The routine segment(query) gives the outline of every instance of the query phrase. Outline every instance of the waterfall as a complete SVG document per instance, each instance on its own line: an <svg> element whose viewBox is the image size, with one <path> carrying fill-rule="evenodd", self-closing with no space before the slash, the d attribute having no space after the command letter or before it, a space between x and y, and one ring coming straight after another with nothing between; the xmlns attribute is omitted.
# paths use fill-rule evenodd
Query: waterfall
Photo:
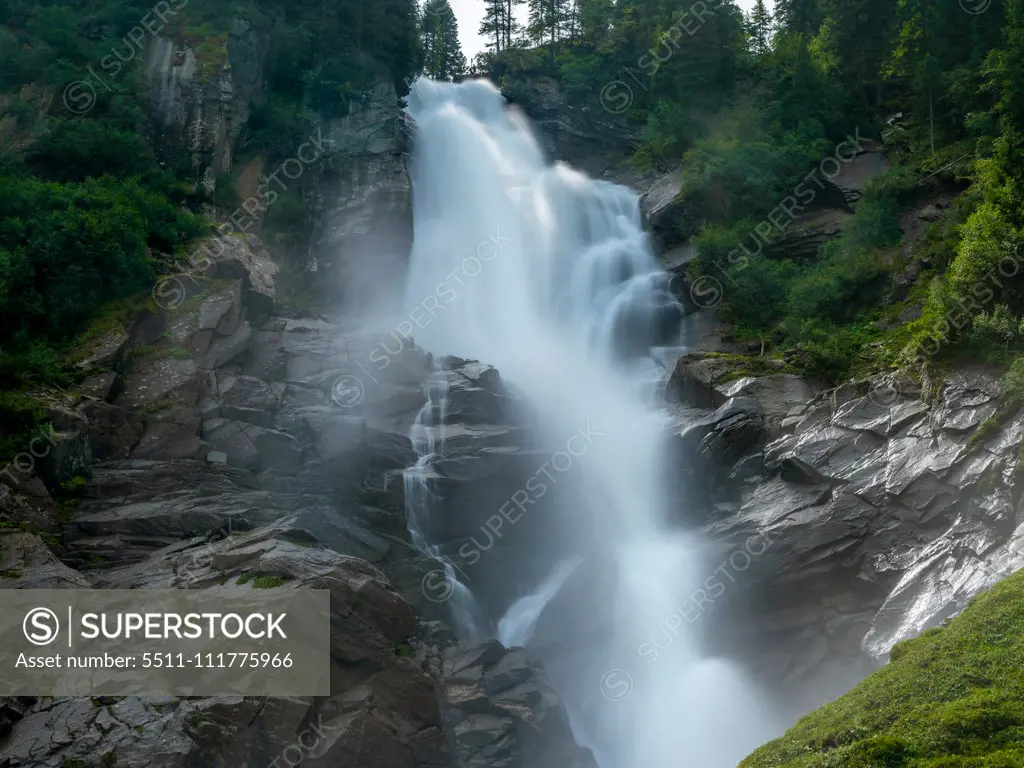
<svg viewBox="0 0 1024 768"><path fill-rule="evenodd" d="M477 642L487 634L487 627L475 599L458 575L454 564L443 556L439 548L428 541L422 532L427 529L429 516L438 509L439 504L427 485L426 478L432 460L443 454L445 421L447 413L447 382L442 373L435 365L434 375L427 380L427 401L420 410L411 429L410 438L418 457L416 464L403 473L405 503L409 528L413 544L423 552L437 559L443 566L443 576L440 580L445 600L451 605L452 619L459 636L469 643Z"/></svg>
<svg viewBox="0 0 1024 768"><path fill-rule="evenodd" d="M507 647L525 646L533 636L538 621L542 612L555 596L580 563L577 557L558 566L548 579L535 591L524 596L511 605L503 618L499 621L497 639Z"/></svg>
<svg viewBox="0 0 1024 768"><path fill-rule="evenodd" d="M562 164L548 164L525 119L486 80L449 84L420 79L412 88L407 107L418 129L411 165L415 237L406 294L406 309L432 318L416 335L417 344L436 355L450 354L489 362L529 400L546 444L563 446L584 429L593 439L575 456L571 470L585 492L560 504L558 519L580 533L545 568L507 574L507 580L537 588L504 605L491 604L489 595L476 596L498 620L499 638L531 647L546 622L545 663L566 704L579 742L592 748L602 768L727 768L775 732L751 683L729 662L704 656L696 629L679 612L709 576L701 540L671 529L662 484L666 417L651 401L652 378L658 375L650 350L670 330L678 331L680 314L644 232L636 196L624 187L586 177ZM412 471L409 476L412 527L430 503ZM570 592L587 622L554 607L561 593ZM439 449L424 438L426 410L414 431L421 457ZM465 613L475 596L464 595L456 610Z"/></svg>

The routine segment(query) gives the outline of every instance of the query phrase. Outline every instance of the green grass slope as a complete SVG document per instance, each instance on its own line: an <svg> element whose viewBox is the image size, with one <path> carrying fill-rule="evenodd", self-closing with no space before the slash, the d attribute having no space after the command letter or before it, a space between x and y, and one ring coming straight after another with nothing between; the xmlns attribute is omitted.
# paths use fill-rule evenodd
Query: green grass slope
<svg viewBox="0 0 1024 768"><path fill-rule="evenodd" d="M977 597L962 614L945 627L928 630L918 637L895 646L889 663L844 696L803 718L781 738L763 746L742 762L740 768L1024 768L1024 571L1019 572Z"/></svg>

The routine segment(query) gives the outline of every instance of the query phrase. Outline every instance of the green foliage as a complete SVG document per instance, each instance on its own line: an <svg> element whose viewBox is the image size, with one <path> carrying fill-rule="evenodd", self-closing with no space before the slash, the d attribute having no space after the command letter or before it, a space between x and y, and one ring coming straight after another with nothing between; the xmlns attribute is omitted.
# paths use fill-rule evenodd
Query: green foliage
<svg viewBox="0 0 1024 768"><path fill-rule="evenodd" d="M204 230L200 220L177 209L166 197L146 189L134 180L117 180L107 177L75 183L44 182L33 178L0 177L0 377L23 378L36 375L46 379L54 373L56 358L45 345L64 343L85 327L104 303L149 289L153 278L147 245L164 248L184 242Z"/></svg>
<svg viewBox="0 0 1024 768"><path fill-rule="evenodd" d="M572 102L618 112L647 121L636 160L641 167L682 168L680 239L693 238L701 254L694 277L718 280L724 293L723 315L735 323L739 335L786 347L814 369L836 377L858 366L924 361L941 354L965 355L973 345L984 358L1014 353L1017 342L998 344L1006 330L991 325L994 304L1005 304L1013 315L1024 313L1024 296L1016 280L982 284L1009 256L1019 257L1024 208L1024 0L995 0L986 12L966 13L962 7L923 0L778 0L773 17L761 2L745 20L733 2L717 3L714 14L697 19L689 7L660 0L580 1L558 22L561 4L534 2L533 50L511 47L494 24L494 51L481 60L512 100L528 103L533 93L526 81L540 74L556 75ZM807 264L791 265L767 261L779 232L765 222L788 199L805 197L808 174L849 135L871 136L880 128L895 169L861 199L843 234ZM898 251L901 214L938 189L968 186L972 188L913 245ZM895 308L892 274L905 268L910 258L921 278ZM843 206L832 191L816 187L810 205ZM902 317L922 304L920 318L908 324ZM882 128L880 120L898 111L903 117ZM889 328L880 348L875 321Z"/></svg>
<svg viewBox="0 0 1024 768"><path fill-rule="evenodd" d="M50 125L49 130L31 145L26 155L27 165L40 176L50 180L64 182L80 182L105 175L123 179L138 177L150 182L169 182L160 171L154 152L147 142L137 134L108 123L84 118L59 119Z"/></svg>
<svg viewBox="0 0 1024 768"><path fill-rule="evenodd" d="M285 579L280 576L264 575L254 578L251 583L253 588L264 589L275 588L281 586L285 583Z"/></svg>
<svg viewBox="0 0 1024 768"><path fill-rule="evenodd" d="M421 27L421 36L424 60L424 73L435 80L453 80L462 76L466 69L467 63L459 42L457 20L448 0L428 0L424 5Z"/></svg>
<svg viewBox="0 0 1024 768"><path fill-rule="evenodd" d="M752 107L741 107L722 116L717 132L698 143L683 156L683 201L687 210L685 236L695 234L705 223L716 222L736 223L740 219L757 219L765 216L798 187L806 176L832 149L819 124L807 123L781 141L776 141L767 133L768 121L761 111Z"/></svg>
<svg viewBox="0 0 1024 768"><path fill-rule="evenodd" d="M962 614L945 627L933 629L895 646L889 663L844 696L800 720L786 735L764 746L741 763L741 768L1006 768L1024 765L1024 572L1020 572L976 598Z"/></svg>
<svg viewBox="0 0 1024 768"><path fill-rule="evenodd" d="M951 289L961 295L968 295L978 285L990 279L988 275L997 274L1001 259L1007 259L1011 265L1015 258L1015 250L1021 250L1015 231L996 204L984 202L970 216L961 229L961 238L956 257L948 272L948 280Z"/></svg>
<svg viewBox="0 0 1024 768"><path fill-rule="evenodd" d="M764 340L771 338L791 351L792 364L827 381L838 381L856 367L862 348L880 335L870 319L891 280L893 248L899 241L901 184L886 176L866 190L854 214L838 237L822 248L815 262L798 263L769 252L755 230L759 222L746 219L730 227L709 226L694 239L699 255L697 265L702 274L714 276L723 287L722 316L736 324L741 335Z"/></svg>
<svg viewBox="0 0 1024 768"><path fill-rule="evenodd" d="M1003 377L1001 383L1002 392L1003 396L1008 402L1018 406L1024 403L1024 357L1018 357L1013 362Z"/></svg>
<svg viewBox="0 0 1024 768"><path fill-rule="evenodd" d="M402 658L407 658L412 656L412 650L411 646L407 643L399 643L395 648L395 656Z"/></svg>

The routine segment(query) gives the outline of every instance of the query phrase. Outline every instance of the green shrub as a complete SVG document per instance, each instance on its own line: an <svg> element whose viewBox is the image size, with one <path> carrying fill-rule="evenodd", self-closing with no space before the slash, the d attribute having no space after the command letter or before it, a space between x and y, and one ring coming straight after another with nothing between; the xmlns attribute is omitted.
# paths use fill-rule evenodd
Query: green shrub
<svg viewBox="0 0 1024 768"><path fill-rule="evenodd" d="M957 255L948 272L950 288L960 297L974 296L974 289L979 285L991 284L989 274L998 273L999 262L1006 258L1010 264L1016 257L1015 251L1019 250L1018 235L997 206L985 201L972 213L961 229L962 238L957 249Z"/></svg>
<svg viewBox="0 0 1024 768"><path fill-rule="evenodd" d="M181 243L201 232L204 226L199 218L180 212L164 195L144 189L134 181L117 181L108 177L77 183L42 182L31 178L0 177L0 375L4 378L49 378L55 374L57 355L47 346L65 342L84 328L105 303L151 289L154 274L147 251L148 242L165 246Z"/></svg>
<svg viewBox="0 0 1024 768"><path fill-rule="evenodd" d="M1019 357L1014 360L1009 369L1001 379L1002 395L1010 402L1016 404L1024 404L1024 357Z"/></svg>
<svg viewBox="0 0 1024 768"><path fill-rule="evenodd" d="M100 121L85 118L61 119L30 146L26 158L29 168L48 180L67 182L82 182L89 178L108 176L119 178L143 177L154 181L162 174L155 155L148 143L137 134Z"/></svg>

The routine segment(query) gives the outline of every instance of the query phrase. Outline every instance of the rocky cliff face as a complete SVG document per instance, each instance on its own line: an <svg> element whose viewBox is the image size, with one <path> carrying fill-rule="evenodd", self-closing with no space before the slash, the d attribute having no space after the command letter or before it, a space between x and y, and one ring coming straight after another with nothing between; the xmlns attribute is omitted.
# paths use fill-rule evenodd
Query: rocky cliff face
<svg viewBox="0 0 1024 768"><path fill-rule="evenodd" d="M320 699L199 698L166 700L65 698L0 700L0 750L8 767L57 768L71 764L202 766L268 765L298 742L318 744L301 764L353 768L432 768L485 765L538 766L535 757L590 768L593 760L573 743L563 708L537 665L493 643L478 651L457 646L445 629L424 621L424 611L440 609L421 586L437 564L412 547L406 522L402 474L415 460L408 429L424 402L429 359L409 343L371 383L357 378L381 339L348 333L324 320L276 313L272 267L241 238L227 237L210 249L219 254L168 309L143 309L127 324L94 337L82 353L83 392L37 392L55 429L35 470L17 475L0 496L1 587L251 589L251 576L272 575L285 581L278 589L323 588L332 591L332 696ZM496 372L478 364L452 360L453 409L472 421L489 395L477 382L500 386ZM482 460L484 441L463 446L464 461ZM448 479L451 492L474 480Z"/></svg>
<svg viewBox="0 0 1024 768"><path fill-rule="evenodd" d="M514 101L535 124L540 142L552 160L562 161L595 177L608 177L628 184L633 173L627 160L637 147L637 139L643 126L602 109L571 105L555 80L549 77L534 77L517 90Z"/></svg>
<svg viewBox="0 0 1024 768"><path fill-rule="evenodd" d="M894 374L853 383L817 395L804 380L785 374L715 383L715 366L684 358L671 381L668 399L712 409L683 421L676 440L683 469L680 509L687 524L698 526L720 545L723 559L742 563L732 586L710 610L709 621L722 620L716 646L750 660L776 691L809 691L804 706L815 706L886 658L893 645L957 613L978 592L1024 565L1024 514L1021 485L1024 413L997 423L998 378L983 370L960 371L941 383L933 400L924 397L916 382ZM753 535L771 543L763 551L749 552L746 545Z"/></svg>
<svg viewBox="0 0 1024 768"><path fill-rule="evenodd" d="M313 236L313 267L323 277L317 281L320 288L353 315L394 307L400 295L412 241L411 189L405 163L408 156L410 128L390 78L383 78L353 102L347 116L330 122L326 130L332 149L331 161L324 172L316 202L317 223Z"/></svg>
<svg viewBox="0 0 1024 768"><path fill-rule="evenodd" d="M249 119L250 104L261 97L263 82L263 63L268 47L268 33L242 18L236 18L224 39L213 40L199 47L158 35L147 44L146 60L154 118L161 136L160 143L168 153L185 153L208 191L212 191L217 174L232 170L239 138Z"/></svg>

